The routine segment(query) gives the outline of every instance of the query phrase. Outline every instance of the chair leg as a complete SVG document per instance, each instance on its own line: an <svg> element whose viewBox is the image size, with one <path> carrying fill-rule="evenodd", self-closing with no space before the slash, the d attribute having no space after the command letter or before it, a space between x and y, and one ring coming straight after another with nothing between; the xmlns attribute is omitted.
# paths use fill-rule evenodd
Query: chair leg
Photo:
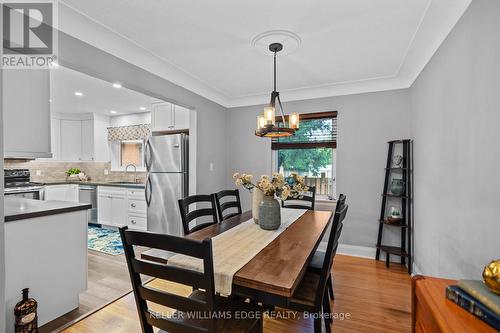
<svg viewBox="0 0 500 333"><path fill-rule="evenodd" d="M333 289L333 280L330 273L330 275L327 282L327 286L330 299L333 300L335 299Z"/></svg>
<svg viewBox="0 0 500 333"><path fill-rule="evenodd" d="M314 333L322 333L322 319L319 317L314 319Z"/></svg>
<svg viewBox="0 0 500 333"><path fill-rule="evenodd" d="M331 333L331 318L329 317L331 312L329 309L328 296L325 294L323 302L324 303L323 308L323 316L326 317L322 320L322 324L323 322L325 326L325 332L327 333Z"/></svg>
<svg viewBox="0 0 500 333"><path fill-rule="evenodd" d="M329 325L334 322L333 321L331 315L332 314L330 304L328 295L325 293L323 297L323 313L325 316L325 325Z"/></svg>
<svg viewBox="0 0 500 333"><path fill-rule="evenodd" d="M259 320L258 324L257 325L257 329L254 331L257 333L262 333L264 332L263 327L263 319L262 316Z"/></svg>

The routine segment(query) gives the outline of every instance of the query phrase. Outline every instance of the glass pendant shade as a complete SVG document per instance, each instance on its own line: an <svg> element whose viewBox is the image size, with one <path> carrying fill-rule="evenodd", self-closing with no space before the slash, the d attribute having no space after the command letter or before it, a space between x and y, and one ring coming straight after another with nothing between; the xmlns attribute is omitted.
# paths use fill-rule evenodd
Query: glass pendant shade
<svg viewBox="0 0 500 333"><path fill-rule="evenodd" d="M294 112L290 114L289 119L289 127L293 129L298 129L299 127L299 114L295 112Z"/></svg>
<svg viewBox="0 0 500 333"><path fill-rule="evenodd" d="M259 116L258 114L257 121L257 129L261 129L265 127L266 123L266 121L264 115L265 114L260 114Z"/></svg>
<svg viewBox="0 0 500 333"><path fill-rule="evenodd" d="M274 125L275 123L275 107L271 106L268 106L264 108L265 125Z"/></svg>

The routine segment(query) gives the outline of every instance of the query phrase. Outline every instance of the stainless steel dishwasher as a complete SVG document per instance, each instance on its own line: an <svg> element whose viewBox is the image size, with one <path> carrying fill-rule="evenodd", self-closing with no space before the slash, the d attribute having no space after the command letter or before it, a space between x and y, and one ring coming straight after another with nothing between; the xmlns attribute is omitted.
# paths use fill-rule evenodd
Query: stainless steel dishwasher
<svg viewBox="0 0 500 333"><path fill-rule="evenodd" d="M84 203L91 204L92 208L88 212L88 223L98 224L97 223L97 187L92 185L79 185L79 202Z"/></svg>

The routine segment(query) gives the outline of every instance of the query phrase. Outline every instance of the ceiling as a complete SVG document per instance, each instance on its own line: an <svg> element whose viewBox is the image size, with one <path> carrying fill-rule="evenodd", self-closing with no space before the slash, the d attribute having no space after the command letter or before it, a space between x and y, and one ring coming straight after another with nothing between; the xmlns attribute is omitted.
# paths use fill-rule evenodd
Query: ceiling
<svg viewBox="0 0 500 333"><path fill-rule="evenodd" d="M469 4L470 0L317 0L300 1L282 0L255 0L251 1L215 0L208 1L186 0L173 2L152 0L62 0L65 4L86 17L132 42L187 76L180 84L186 88L204 86L207 94L191 89L203 95L217 96L218 102L227 106L232 106L265 103L272 88L272 54L266 55L253 47L251 41L256 35L269 30L286 30L297 34L301 40L299 48L290 54L278 58L278 87L284 100L319 97L409 87Z"/></svg>
<svg viewBox="0 0 500 333"><path fill-rule="evenodd" d="M94 113L109 116L116 116L150 111L151 107L151 103L159 102L159 100L125 88L114 88L111 83L95 78L61 66L51 69L50 75L51 97L51 112L56 113ZM74 92L81 92L84 96L76 96ZM111 109L117 112L115 114L111 113ZM140 107L145 107L147 110L141 110Z"/></svg>

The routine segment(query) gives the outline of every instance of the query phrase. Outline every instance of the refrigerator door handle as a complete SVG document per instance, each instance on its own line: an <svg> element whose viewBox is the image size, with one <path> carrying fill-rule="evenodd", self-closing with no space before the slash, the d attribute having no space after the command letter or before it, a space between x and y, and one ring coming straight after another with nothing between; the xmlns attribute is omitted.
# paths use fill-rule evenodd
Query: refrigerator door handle
<svg viewBox="0 0 500 333"><path fill-rule="evenodd" d="M146 142L145 148L144 151L144 160L145 166L147 171L149 171L151 166L152 153L151 148L151 143L149 138Z"/></svg>
<svg viewBox="0 0 500 333"><path fill-rule="evenodd" d="M152 184L150 176L148 175L145 186L145 200L148 207L150 206L152 197ZM149 196L148 194L149 191Z"/></svg>

